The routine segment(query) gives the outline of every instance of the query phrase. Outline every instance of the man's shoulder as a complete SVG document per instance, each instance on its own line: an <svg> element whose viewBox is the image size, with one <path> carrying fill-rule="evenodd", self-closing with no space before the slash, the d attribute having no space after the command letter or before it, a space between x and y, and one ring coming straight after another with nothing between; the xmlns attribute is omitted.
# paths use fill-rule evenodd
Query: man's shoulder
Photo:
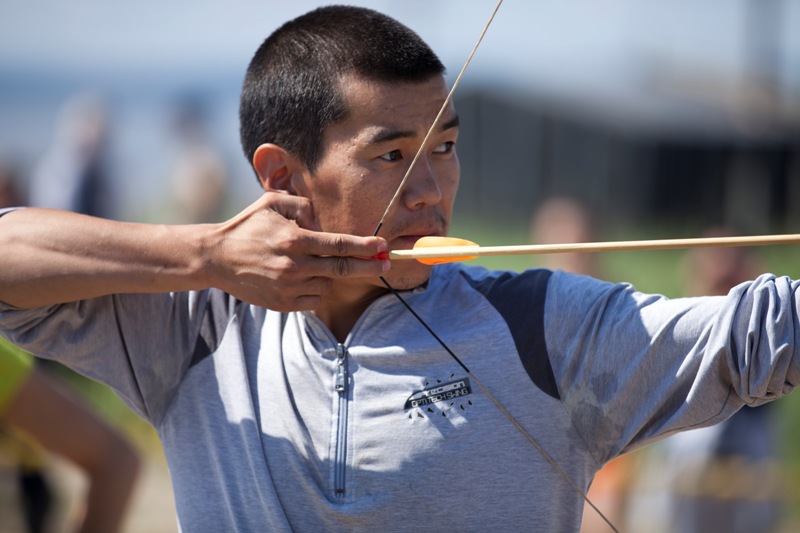
<svg viewBox="0 0 800 533"><path fill-rule="evenodd" d="M456 281L464 282L479 292L495 291L500 290L513 292L518 291L526 293L532 290L541 290L545 288L553 272L547 269L535 268L526 270L521 272L509 270L493 270L478 266L451 263L436 266L430 282L432 287L443 286Z"/></svg>

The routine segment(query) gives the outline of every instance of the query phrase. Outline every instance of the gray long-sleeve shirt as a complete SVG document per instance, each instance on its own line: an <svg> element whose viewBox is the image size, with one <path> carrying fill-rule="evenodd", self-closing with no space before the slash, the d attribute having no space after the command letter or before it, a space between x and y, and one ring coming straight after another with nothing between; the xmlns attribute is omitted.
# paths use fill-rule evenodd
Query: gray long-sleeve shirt
<svg viewBox="0 0 800 533"><path fill-rule="evenodd" d="M158 429L170 466L181 527L185 531L353 531L442 529L564 532L578 531L584 502L391 294L374 301L341 346L313 313L276 313L248 305L216 290L198 292L152 295L120 295L27 311L0 305L0 332L27 350L57 360L114 388L130 406ZM746 404L755 404L784 395L800 382L800 366L797 282L767 275L733 290L729 296L672 300L580 276L537 269L519 274L452 265L436 266L428 286L404 294L410 304L577 484L585 489L598 469L613 456L677 431L719 422Z"/></svg>

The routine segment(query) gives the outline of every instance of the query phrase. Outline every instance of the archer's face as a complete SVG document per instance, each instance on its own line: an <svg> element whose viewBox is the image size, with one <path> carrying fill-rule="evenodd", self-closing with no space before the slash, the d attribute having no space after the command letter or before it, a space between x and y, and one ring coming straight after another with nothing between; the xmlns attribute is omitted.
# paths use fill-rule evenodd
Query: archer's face
<svg viewBox="0 0 800 533"><path fill-rule="evenodd" d="M372 235L446 97L448 88L440 75L420 83L380 83L349 75L342 82L343 92L350 112L345 120L327 128L323 136L324 155L313 173L301 175L295 183L299 193L311 199L315 214L323 231L361 235ZM459 165L455 150L458 133L456 112L450 103L428 142L379 234L388 241L390 249L411 249L418 238L428 235L445 235L448 229L459 178ZM411 288L424 282L430 274L430 268L415 261L394 261L386 279L398 288Z"/></svg>

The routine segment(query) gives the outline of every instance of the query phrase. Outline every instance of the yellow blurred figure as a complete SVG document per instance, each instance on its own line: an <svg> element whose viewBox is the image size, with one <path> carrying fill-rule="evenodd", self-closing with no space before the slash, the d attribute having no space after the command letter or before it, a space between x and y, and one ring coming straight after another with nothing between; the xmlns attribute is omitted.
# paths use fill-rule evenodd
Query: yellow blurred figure
<svg viewBox="0 0 800 533"><path fill-rule="evenodd" d="M31 356L0 337L0 422L34 441L45 449L63 457L79 467L89 480L89 487L83 515L73 529L83 533L119 531L138 473L140 462L138 455L123 437L104 422L70 390L36 366ZM46 501L43 509L27 508L24 497L21 503L23 518L16 524L22 531L47 532ZM21 465L24 479L25 471L38 467L36 456L26 460L30 452L23 451ZM11 527L11 519L4 509L3 530Z"/></svg>

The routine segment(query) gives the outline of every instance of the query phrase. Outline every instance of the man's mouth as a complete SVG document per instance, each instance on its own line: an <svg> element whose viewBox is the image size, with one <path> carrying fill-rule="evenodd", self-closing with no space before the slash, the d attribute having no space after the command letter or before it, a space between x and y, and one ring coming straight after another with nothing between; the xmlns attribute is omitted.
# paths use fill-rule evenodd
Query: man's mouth
<svg viewBox="0 0 800 533"><path fill-rule="evenodd" d="M390 243L390 249L412 249L417 241L422 237L434 234L435 233L427 233L423 234L404 235L393 239Z"/></svg>
<svg viewBox="0 0 800 533"><path fill-rule="evenodd" d="M432 230L428 231L422 231L418 233L406 234L396 237L389 241L389 250L396 250L413 249L416 242L423 237L430 236L440 236L444 234L444 232L437 230ZM388 258L388 251L377 255L373 258L387 260Z"/></svg>

